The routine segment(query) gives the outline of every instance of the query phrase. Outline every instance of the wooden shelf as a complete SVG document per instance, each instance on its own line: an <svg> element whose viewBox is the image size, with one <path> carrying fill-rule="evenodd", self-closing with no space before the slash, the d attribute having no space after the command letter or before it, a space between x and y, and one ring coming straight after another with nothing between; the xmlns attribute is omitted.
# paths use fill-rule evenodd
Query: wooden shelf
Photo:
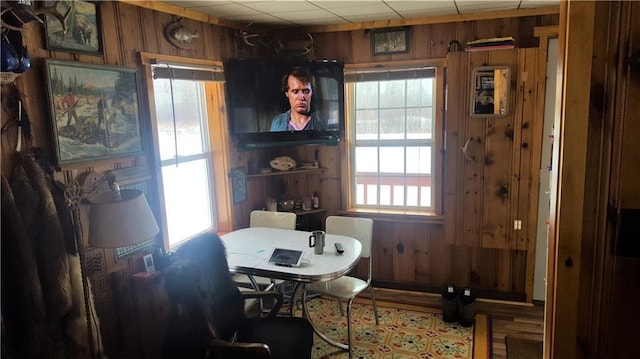
<svg viewBox="0 0 640 359"><path fill-rule="evenodd" d="M312 214L318 213L322 213L327 211L327 209L312 209L310 210L294 210L293 213L294 213L298 216L302 216Z"/></svg>
<svg viewBox="0 0 640 359"><path fill-rule="evenodd" d="M278 176L296 174L303 174L320 173L327 168L321 167L319 168L296 169L285 171L279 171L275 170L271 172L247 175L246 177L249 179L253 178L273 176Z"/></svg>

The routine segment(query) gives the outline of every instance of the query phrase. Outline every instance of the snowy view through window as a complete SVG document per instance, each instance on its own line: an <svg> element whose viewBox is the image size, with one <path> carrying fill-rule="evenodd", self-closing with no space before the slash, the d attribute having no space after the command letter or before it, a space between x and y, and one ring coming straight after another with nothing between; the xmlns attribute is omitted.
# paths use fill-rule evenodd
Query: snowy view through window
<svg viewBox="0 0 640 359"><path fill-rule="evenodd" d="M418 79L358 82L351 87L355 104L351 122L355 129L355 174L354 178L355 198L355 206L362 207L395 208L423 210L432 208L432 189L431 180L433 161L432 147L434 110L433 106L434 92L434 78L422 78Z"/></svg>
<svg viewBox="0 0 640 359"><path fill-rule="evenodd" d="M208 138L206 106L203 83L199 82L179 80L155 79L154 84L154 93L156 105L156 113L162 170L162 176L169 240L170 246L178 243L213 226L213 197L210 147Z"/></svg>

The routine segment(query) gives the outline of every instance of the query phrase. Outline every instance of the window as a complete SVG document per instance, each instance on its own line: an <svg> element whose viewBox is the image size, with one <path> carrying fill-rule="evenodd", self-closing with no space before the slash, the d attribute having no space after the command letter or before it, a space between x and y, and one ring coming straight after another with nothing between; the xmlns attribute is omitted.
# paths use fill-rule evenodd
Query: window
<svg viewBox="0 0 640 359"><path fill-rule="evenodd" d="M157 148L156 155L161 166L162 200L164 205L165 243L169 248L202 232L217 230L216 193L214 186L214 175L215 171L210 141L209 120L212 115L208 113L211 107L207 102L216 87L210 85L216 78L215 72L191 69L166 65L152 66L152 89L155 106L155 128Z"/></svg>
<svg viewBox="0 0 640 359"><path fill-rule="evenodd" d="M349 149L349 165L351 169L349 202L352 209L396 210L430 212L435 212L435 194L434 177L436 170L436 132L438 118L437 103L437 85L435 68L421 68L408 70L362 71L347 71L346 78L348 139Z"/></svg>

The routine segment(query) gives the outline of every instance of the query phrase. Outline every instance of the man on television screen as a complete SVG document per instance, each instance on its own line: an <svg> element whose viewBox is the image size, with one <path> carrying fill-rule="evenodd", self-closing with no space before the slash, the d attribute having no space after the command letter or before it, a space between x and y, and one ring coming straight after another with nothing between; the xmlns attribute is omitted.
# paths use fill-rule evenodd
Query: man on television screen
<svg viewBox="0 0 640 359"><path fill-rule="evenodd" d="M283 113L275 116L271 121L271 132L284 131L319 130L325 129L325 124L317 112L311 112L311 102L313 94L314 82L314 78L310 71L303 67L293 67L282 79L281 86L282 90L289 101L290 109Z"/></svg>

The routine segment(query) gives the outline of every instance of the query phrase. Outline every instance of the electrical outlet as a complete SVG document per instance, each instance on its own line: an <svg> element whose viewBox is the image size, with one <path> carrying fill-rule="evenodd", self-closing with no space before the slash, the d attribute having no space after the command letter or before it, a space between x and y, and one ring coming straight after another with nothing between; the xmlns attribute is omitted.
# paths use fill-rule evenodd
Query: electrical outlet
<svg viewBox="0 0 640 359"><path fill-rule="evenodd" d="M514 230L521 230L522 226L522 221L520 220L514 220Z"/></svg>

